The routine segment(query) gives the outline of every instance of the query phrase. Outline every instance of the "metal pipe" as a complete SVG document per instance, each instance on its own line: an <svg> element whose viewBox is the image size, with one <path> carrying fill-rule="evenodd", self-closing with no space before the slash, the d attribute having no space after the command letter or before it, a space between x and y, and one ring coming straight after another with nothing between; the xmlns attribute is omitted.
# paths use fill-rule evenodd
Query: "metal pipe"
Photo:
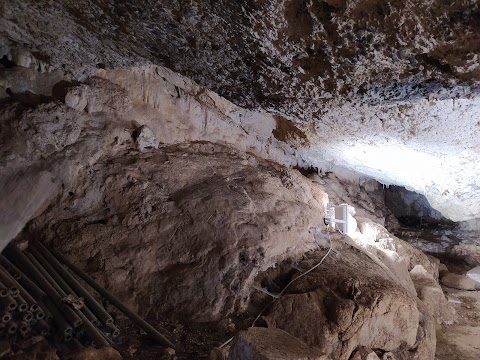
<svg viewBox="0 0 480 360"><path fill-rule="evenodd" d="M36 301L18 281L21 277L18 278L18 280L14 278L12 274L9 273L6 269L7 268L3 268L4 273L8 276L13 283L19 290L20 291L20 295L25 301L28 305L28 306L32 311L32 307L34 309L38 306ZM2 269L1 266L0 269Z"/></svg>
<svg viewBox="0 0 480 360"><path fill-rule="evenodd" d="M34 314L36 319L39 320L41 320L45 318L45 313L39 306L38 308L34 310L30 309Z"/></svg>
<svg viewBox="0 0 480 360"><path fill-rule="evenodd" d="M88 337L93 341L95 341L98 346L103 346L107 347L111 344L110 343L104 339L102 332L98 329L89 321L84 321L83 328Z"/></svg>
<svg viewBox="0 0 480 360"><path fill-rule="evenodd" d="M73 339L73 340L68 343L68 344L71 348L73 351L77 352L83 349L83 347L79 340L76 338Z"/></svg>
<svg viewBox="0 0 480 360"><path fill-rule="evenodd" d="M122 303L112 294L102 287L84 272L67 260L62 254L55 250L51 251L55 257L69 268L83 280L127 316L134 323L147 333L149 335L160 343L175 349L173 344L159 332L137 314L131 310Z"/></svg>
<svg viewBox="0 0 480 360"><path fill-rule="evenodd" d="M0 300L0 308L2 308L10 312L16 310L18 305L16 301L12 297L11 295L6 296L8 297L2 298Z"/></svg>
<svg viewBox="0 0 480 360"><path fill-rule="evenodd" d="M32 321L34 318L33 314L29 311L22 313L22 319L23 321L28 323Z"/></svg>
<svg viewBox="0 0 480 360"><path fill-rule="evenodd" d="M23 298L21 295L20 295L15 298L15 301L16 299L18 305L17 310L17 311L22 312L28 311L29 307L27 303Z"/></svg>
<svg viewBox="0 0 480 360"><path fill-rule="evenodd" d="M44 317L45 321L50 322L52 321L53 317L53 316L49 311L48 309L43 309L45 310Z"/></svg>
<svg viewBox="0 0 480 360"><path fill-rule="evenodd" d="M109 343L104 340L100 333L91 322L87 319L83 313L78 311L73 312L77 316L80 323L77 322L72 325L76 328L82 325L90 338L95 341L98 346L109 346ZM51 282L53 292L61 296L65 297L67 295L47 272L32 254L26 254L26 256L39 270L46 279ZM64 303L61 303L69 310L73 311L73 309ZM65 338L64 339L66 341L70 341Z"/></svg>
<svg viewBox="0 0 480 360"><path fill-rule="evenodd" d="M65 316L68 322L73 325L74 328L81 326L83 322L79 316L79 312L60 300L67 295L63 291L37 260L33 256L32 254L27 253L26 256L30 261L37 269L41 274L46 281L46 289L51 288L47 290L50 296L54 302L59 302L59 309L61 309Z"/></svg>
<svg viewBox="0 0 480 360"><path fill-rule="evenodd" d="M120 335L120 331L119 330L116 326L112 324L112 325L107 326L107 328L110 332L111 336L114 338L118 337Z"/></svg>
<svg viewBox="0 0 480 360"><path fill-rule="evenodd" d="M16 333L18 327L16 323L15 322L11 322L7 324L6 329L7 334L8 334L12 335Z"/></svg>
<svg viewBox="0 0 480 360"><path fill-rule="evenodd" d="M59 273L50 263L45 256L41 253L37 247L30 244L29 249L37 260L39 261L44 268L46 270L63 292L65 294L59 293L63 296L68 296L66 295L71 294L77 297L77 295L74 291L65 281ZM98 326L100 322L94 314L84 305L79 311L83 312L86 318L95 325ZM67 271L64 268L63 271Z"/></svg>
<svg viewBox="0 0 480 360"><path fill-rule="evenodd" d="M73 329L67 321L64 316L50 298L46 297L43 301L44 301L45 308L49 311L50 319L53 319L54 321L57 325L57 329L58 329L65 334L68 333L72 333Z"/></svg>
<svg viewBox="0 0 480 360"><path fill-rule="evenodd" d="M42 319L35 324L35 330L39 332L43 337L47 336L50 329L50 327L46 321Z"/></svg>
<svg viewBox="0 0 480 360"><path fill-rule="evenodd" d="M0 280L0 298L2 298L6 297L9 293L8 289Z"/></svg>
<svg viewBox="0 0 480 360"><path fill-rule="evenodd" d="M12 317L10 312L5 311L1 311L0 314L0 322L5 324L9 322L10 321Z"/></svg>
<svg viewBox="0 0 480 360"><path fill-rule="evenodd" d="M0 269L0 281L8 288L10 296L14 297L18 296L19 292L19 289L14 282L13 278L10 278L9 274L1 268Z"/></svg>
<svg viewBox="0 0 480 360"><path fill-rule="evenodd" d="M85 335L85 331L82 329L80 329L74 332L75 338L79 339L80 338Z"/></svg>
<svg viewBox="0 0 480 360"><path fill-rule="evenodd" d="M36 242L35 244L39 250L60 275L61 275L71 288L80 296L84 298L84 301L87 306L104 325L113 324L113 320L110 315L95 299L65 268L58 259L53 256L43 244Z"/></svg>
<svg viewBox="0 0 480 360"><path fill-rule="evenodd" d="M31 330L30 326L25 322L23 321L19 323L19 325L18 329L20 333L23 337L27 337L29 334Z"/></svg>
<svg viewBox="0 0 480 360"><path fill-rule="evenodd" d="M17 282L22 285L25 290L39 301L43 299L46 295L43 290L42 290L27 276L16 266L5 257L4 255L0 254L0 264L5 268L9 270L10 272L15 273L21 275Z"/></svg>
<svg viewBox="0 0 480 360"><path fill-rule="evenodd" d="M104 332L100 332L105 341L107 341L110 345L114 343L113 342Z"/></svg>
<svg viewBox="0 0 480 360"><path fill-rule="evenodd" d="M44 294L42 302L43 302L46 308L52 316L57 324L59 329L65 333L71 332L72 330L65 317L67 313L65 310L66 304L62 303L58 295L53 288L40 272L23 253L16 246L9 246L4 251L11 255L10 258L15 259L15 262L28 272L38 283L48 291L50 296L48 298L40 288L38 288L42 294ZM22 279L27 277L22 277Z"/></svg>

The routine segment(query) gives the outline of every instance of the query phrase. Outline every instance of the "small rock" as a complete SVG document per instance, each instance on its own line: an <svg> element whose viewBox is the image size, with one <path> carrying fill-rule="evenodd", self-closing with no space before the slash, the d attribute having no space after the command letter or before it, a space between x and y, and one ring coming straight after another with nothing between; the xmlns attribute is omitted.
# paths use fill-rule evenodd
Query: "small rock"
<svg viewBox="0 0 480 360"><path fill-rule="evenodd" d="M390 352L387 352L382 356L382 360L396 360L396 358L394 354Z"/></svg>
<svg viewBox="0 0 480 360"><path fill-rule="evenodd" d="M158 149L159 143L160 142L156 139L155 135L152 130L148 127L144 125L137 130L136 135L136 139L137 147L140 152L145 152L154 149Z"/></svg>
<svg viewBox="0 0 480 360"><path fill-rule="evenodd" d="M225 319L223 319L219 324L220 328L227 333L233 333L235 330L235 325L233 321L229 318Z"/></svg>
<svg viewBox="0 0 480 360"><path fill-rule="evenodd" d="M35 343L29 348L25 348L16 352L12 360L29 360L33 359L52 360L60 360L56 353L56 349L49 345L45 339L43 339Z"/></svg>
<svg viewBox="0 0 480 360"><path fill-rule="evenodd" d="M209 358L211 360L226 360L228 355L228 350L224 348L221 348L218 347L214 348L210 351Z"/></svg>
<svg viewBox="0 0 480 360"><path fill-rule="evenodd" d="M249 328L248 330L240 332L234 340L228 356L228 360L288 360L320 360L323 356L319 349L309 346L299 339L280 329L272 328Z"/></svg>
<svg viewBox="0 0 480 360"><path fill-rule="evenodd" d="M373 350L362 347L351 357L351 360L381 360Z"/></svg>
<svg viewBox="0 0 480 360"><path fill-rule="evenodd" d="M448 302L443 292L441 287L432 275L428 273L426 269L421 265L417 265L410 271L410 275L413 282L419 299L423 301L426 307L439 324L445 323L446 324L452 324L455 318L455 310Z"/></svg>
<svg viewBox="0 0 480 360"><path fill-rule="evenodd" d="M461 290L475 290L476 288L477 282L465 276L451 273L447 273L449 274L444 275L441 279L442 284L448 287L449 287Z"/></svg>
<svg viewBox="0 0 480 360"><path fill-rule="evenodd" d="M174 349L169 347L165 349L164 348L163 354L164 356L172 358L176 353Z"/></svg>
<svg viewBox="0 0 480 360"><path fill-rule="evenodd" d="M17 345L22 349L26 349L31 347L37 343L44 341L46 341L44 337L42 336L33 336L21 342L17 342Z"/></svg>
<svg viewBox="0 0 480 360"><path fill-rule="evenodd" d="M478 266L468 271L466 274L467 277L477 282L476 288L479 289L480 289L480 266Z"/></svg>

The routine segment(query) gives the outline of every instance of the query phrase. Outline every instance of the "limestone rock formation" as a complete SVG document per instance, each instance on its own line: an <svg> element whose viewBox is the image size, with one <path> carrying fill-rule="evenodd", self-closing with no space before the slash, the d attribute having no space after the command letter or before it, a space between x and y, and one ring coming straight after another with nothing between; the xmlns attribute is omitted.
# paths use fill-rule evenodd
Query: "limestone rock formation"
<svg viewBox="0 0 480 360"><path fill-rule="evenodd" d="M419 321L419 314L416 303L416 295L409 292L383 271L378 271L379 266L371 262L370 258L360 251L336 245L337 254L327 258L322 266L307 276L300 279L290 287L289 293L274 303L264 318L268 325L281 328L302 339L308 344L320 348L323 355L338 359L348 359L358 346L362 346L390 351L398 350L402 345L411 348L415 346ZM309 269L320 258L313 258L301 267ZM315 321L304 321L308 318L315 318Z"/></svg>
<svg viewBox="0 0 480 360"><path fill-rule="evenodd" d="M247 330L240 332L232 344L228 358L230 360L321 360L322 358L320 350L310 347L295 337L282 330L273 328L251 328Z"/></svg>
<svg viewBox="0 0 480 360"><path fill-rule="evenodd" d="M292 124L297 135L305 139L298 150L308 165L340 171L344 167L375 178L386 184L402 185L425 195L434 208L453 221L476 219L479 210L478 159L478 99L479 93L478 4L475 0L463 1L404 2L338 1L306 2L300 0L251 2L222 1L213 5L207 1L162 3L148 1L107 3L95 1L35 1L26 6L18 0L6 3L2 22L1 55L18 68L7 69L3 86L16 92L31 91L49 96L52 82L64 78L82 81L107 69L160 63L180 72L237 103L252 108L262 108L280 115L278 122ZM90 101L79 93L73 105L82 107ZM39 69L40 73L24 73L19 66ZM23 77L23 82L12 81Z"/></svg>
<svg viewBox="0 0 480 360"><path fill-rule="evenodd" d="M442 284L448 287L449 287L462 290L475 290L477 285L476 281L465 276L457 274L451 273L447 273L449 274L444 275L441 279Z"/></svg>
<svg viewBox="0 0 480 360"><path fill-rule="evenodd" d="M150 308L141 307L140 312L148 311L149 316L181 314L185 317L204 321L217 319L245 306L253 280L258 273L287 258L295 258L317 247L315 228L324 227L322 215L328 198L321 188L296 172L282 172L272 164L259 162L252 166L247 160L249 155L217 145L196 143L177 147L163 148L154 152L142 153L132 150L118 154L114 158L104 157L77 178L64 192L61 198L31 224L30 231L44 234L46 242L52 242L68 255L76 254L72 260L85 267L112 291L132 305L150 303Z"/></svg>
<svg viewBox="0 0 480 360"><path fill-rule="evenodd" d="M439 324L445 323L450 324L454 322L455 318L455 310L448 302L443 292L441 287L432 275L428 273L422 265L417 265L409 272L414 283L418 298L423 301L426 307L432 314Z"/></svg>

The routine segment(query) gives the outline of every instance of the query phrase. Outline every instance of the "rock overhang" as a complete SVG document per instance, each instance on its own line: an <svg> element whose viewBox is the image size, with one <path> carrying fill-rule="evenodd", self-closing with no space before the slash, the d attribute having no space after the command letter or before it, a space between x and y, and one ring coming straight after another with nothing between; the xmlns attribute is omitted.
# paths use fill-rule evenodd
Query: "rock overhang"
<svg viewBox="0 0 480 360"><path fill-rule="evenodd" d="M476 218L480 215L479 152L479 81L480 77L478 3L474 1L425 1L416 3L396 1L386 4L380 1L275 1L247 2L223 1L213 4L206 1L161 3L149 1L89 2L64 0L60 2L36 2L25 7L20 0L6 4L2 35L2 56L16 46L26 47L53 69L64 69L73 78L81 80L101 68L115 68L150 63L161 63L192 78L236 103L252 109L263 109L290 118L309 140L295 145L303 162L324 169L345 168L376 179L385 184L401 185L426 195L432 206L454 221Z"/></svg>

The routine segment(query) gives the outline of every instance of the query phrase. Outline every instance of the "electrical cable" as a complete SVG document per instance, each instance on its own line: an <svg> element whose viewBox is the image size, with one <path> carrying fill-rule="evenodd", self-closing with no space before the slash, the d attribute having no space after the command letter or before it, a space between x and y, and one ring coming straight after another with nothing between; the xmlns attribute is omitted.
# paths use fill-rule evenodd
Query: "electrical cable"
<svg viewBox="0 0 480 360"><path fill-rule="evenodd" d="M250 327L254 327L255 323L272 304L275 300L279 298L284 294L288 287L296 281L314 270L321 265L333 249L332 241L330 237L330 234L327 227L327 231L329 242L329 248L326 254L322 257L320 261L311 268L293 279L276 295L256 286L254 288L263 292L264 292L273 297L272 301L264 307L254 320ZM218 347L222 348L226 346L234 339L232 337ZM339 230L338 226L335 224Z"/></svg>

